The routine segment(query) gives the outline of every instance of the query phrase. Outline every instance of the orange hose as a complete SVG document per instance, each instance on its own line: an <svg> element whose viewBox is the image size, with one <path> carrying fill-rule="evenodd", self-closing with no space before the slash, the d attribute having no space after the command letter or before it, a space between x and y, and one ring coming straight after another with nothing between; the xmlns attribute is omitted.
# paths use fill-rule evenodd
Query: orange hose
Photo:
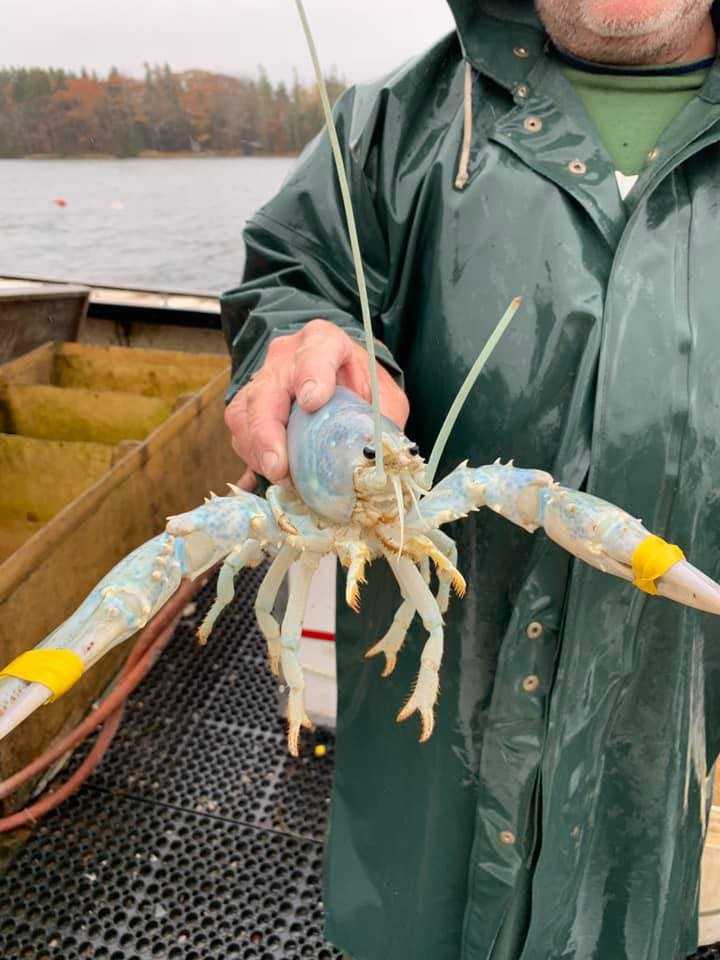
<svg viewBox="0 0 720 960"><path fill-rule="evenodd" d="M0 833L8 832L24 826L34 824L46 814L58 806L78 790L100 762L110 745L120 725L124 712L124 704L122 704L106 721L90 753L70 778L55 791L48 793L35 803L11 815L0 819Z"/></svg>
<svg viewBox="0 0 720 960"><path fill-rule="evenodd" d="M203 587L204 579L192 582L186 581L163 609L143 630L124 667L114 688L101 704L76 727L52 745L31 763L0 784L0 799L5 798L31 779L40 774L66 753L79 745L101 724L105 724L93 748L79 768L60 788L26 808L0 820L0 833L9 831L36 821L76 792L96 767L109 747L122 719L125 701L150 671L172 637L185 605Z"/></svg>
<svg viewBox="0 0 720 960"><path fill-rule="evenodd" d="M47 794L35 803L5 818L0 818L0 833L10 831L29 824L33 824L50 811L58 806L78 790L95 769L106 753L122 721L125 705L124 700L110 715L105 722L96 742L88 755L72 776L56 790ZM148 642L142 643L147 638L141 637L132 652L120 676L116 689L124 685L127 677L135 664L144 656L142 662L151 661L149 669L172 637L179 617L175 618L158 636ZM138 684L139 680L126 693L126 698Z"/></svg>

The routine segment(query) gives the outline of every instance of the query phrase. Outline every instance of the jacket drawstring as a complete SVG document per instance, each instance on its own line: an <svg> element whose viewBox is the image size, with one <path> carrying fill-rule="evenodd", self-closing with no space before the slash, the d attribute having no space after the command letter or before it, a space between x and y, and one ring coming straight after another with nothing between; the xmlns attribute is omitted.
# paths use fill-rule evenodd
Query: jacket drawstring
<svg viewBox="0 0 720 960"><path fill-rule="evenodd" d="M470 63L466 61L465 68L464 91L464 126L463 139L457 175L455 181L455 189L463 190L469 179L469 166L472 135L472 122L473 118L472 111L472 88L473 84L472 67Z"/></svg>

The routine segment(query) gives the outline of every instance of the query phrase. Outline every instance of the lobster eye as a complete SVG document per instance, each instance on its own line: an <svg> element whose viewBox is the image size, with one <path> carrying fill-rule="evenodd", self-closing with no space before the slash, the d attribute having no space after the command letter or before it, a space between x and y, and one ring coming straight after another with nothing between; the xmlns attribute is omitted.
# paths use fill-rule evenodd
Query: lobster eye
<svg viewBox="0 0 720 960"><path fill-rule="evenodd" d="M363 455L367 460L374 461L376 457L376 451L371 447L367 446L363 448Z"/></svg>
<svg viewBox="0 0 720 960"><path fill-rule="evenodd" d="M413 456L417 456L419 453L419 448L417 444L411 444L413 445L409 446L408 451L409 455Z"/></svg>

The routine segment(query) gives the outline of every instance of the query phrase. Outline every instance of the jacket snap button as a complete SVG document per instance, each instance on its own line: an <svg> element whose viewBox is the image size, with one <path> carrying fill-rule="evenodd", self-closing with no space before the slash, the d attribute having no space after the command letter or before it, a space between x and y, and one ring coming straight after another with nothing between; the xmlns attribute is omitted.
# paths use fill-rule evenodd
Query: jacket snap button
<svg viewBox="0 0 720 960"><path fill-rule="evenodd" d="M516 842L516 838L513 832L507 831L501 831L499 836L502 843L506 845L511 845Z"/></svg>
<svg viewBox="0 0 720 960"><path fill-rule="evenodd" d="M579 176L584 175L587 171L587 167L585 163L579 159L575 159L568 164L568 168L573 175Z"/></svg>
<svg viewBox="0 0 720 960"><path fill-rule="evenodd" d="M539 621L533 621L526 627L526 634L529 639L538 639L544 633L544 627Z"/></svg>
<svg viewBox="0 0 720 960"><path fill-rule="evenodd" d="M522 684L523 688L526 692L531 693L537 690L540 684L539 676L535 675L529 675L525 677Z"/></svg>
<svg viewBox="0 0 720 960"><path fill-rule="evenodd" d="M543 122L538 116L529 116L524 121L523 125L526 131L533 133L539 132L542 130Z"/></svg>
<svg viewBox="0 0 720 960"><path fill-rule="evenodd" d="M523 46L516 46L512 49L515 56L521 59L526 59L529 55L527 48Z"/></svg>
<svg viewBox="0 0 720 960"><path fill-rule="evenodd" d="M530 90L527 84L521 83L515 88L515 92L518 98L525 99L529 96Z"/></svg>

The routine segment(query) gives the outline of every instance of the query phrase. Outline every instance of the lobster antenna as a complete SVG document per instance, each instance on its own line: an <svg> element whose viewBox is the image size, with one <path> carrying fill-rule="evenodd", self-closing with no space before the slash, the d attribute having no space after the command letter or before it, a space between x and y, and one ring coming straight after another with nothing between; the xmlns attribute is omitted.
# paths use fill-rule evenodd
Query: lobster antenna
<svg viewBox="0 0 720 960"><path fill-rule="evenodd" d="M385 486L384 461L377 366L367 290L354 213L343 159L333 118L327 90L312 33L305 12L302 0L294 0L305 35L313 65L333 154L347 221L353 261L356 275L367 351L369 355L369 367L374 428L375 474L379 486Z"/></svg>
<svg viewBox="0 0 720 960"><path fill-rule="evenodd" d="M515 297L498 323L470 370L458 392L448 412L436 440L427 464L426 475L428 485L432 486L439 462L449 437L464 404L477 379L522 303L522 297Z"/></svg>

